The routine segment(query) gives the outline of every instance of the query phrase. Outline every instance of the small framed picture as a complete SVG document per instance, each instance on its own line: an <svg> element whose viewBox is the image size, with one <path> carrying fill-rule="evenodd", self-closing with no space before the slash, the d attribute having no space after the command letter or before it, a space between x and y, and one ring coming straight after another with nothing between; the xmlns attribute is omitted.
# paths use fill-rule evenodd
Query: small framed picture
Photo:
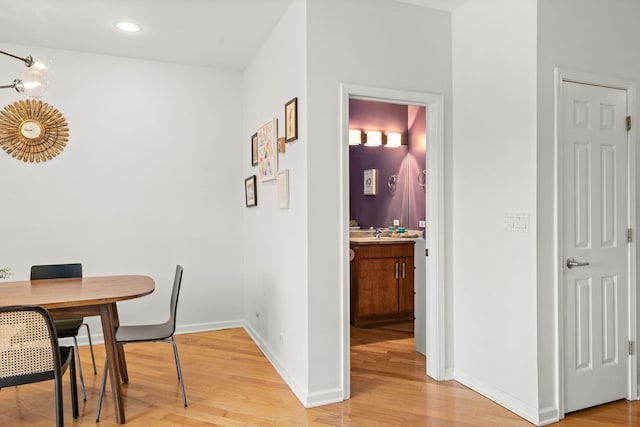
<svg viewBox="0 0 640 427"><path fill-rule="evenodd" d="M277 180L278 182L279 209L289 209L289 170L287 169L278 172Z"/></svg>
<svg viewBox="0 0 640 427"><path fill-rule="evenodd" d="M257 198L256 175L253 175L245 179L245 193L246 207L250 207L257 206Z"/></svg>
<svg viewBox="0 0 640 427"><path fill-rule="evenodd" d="M258 172L258 180L261 182L275 180L278 169L278 153L277 130L277 119L274 118L258 128L257 134Z"/></svg>
<svg viewBox="0 0 640 427"><path fill-rule="evenodd" d="M290 142L298 139L298 131L297 108L297 96L285 104L285 134L286 142Z"/></svg>
<svg viewBox="0 0 640 427"><path fill-rule="evenodd" d="M258 163L258 136L257 132L252 135L251 140L251 165L255 167Z"/></svg>

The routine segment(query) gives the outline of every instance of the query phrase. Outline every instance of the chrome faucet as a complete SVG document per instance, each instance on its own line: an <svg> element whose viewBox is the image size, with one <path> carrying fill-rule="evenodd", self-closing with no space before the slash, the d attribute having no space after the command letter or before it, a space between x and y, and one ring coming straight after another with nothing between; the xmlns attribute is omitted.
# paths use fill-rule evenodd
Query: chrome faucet
<svg viewBox="0 0 640 427"><path fill-rule="evenodd" d="M382 228L377 228L375 231L375 238L380 238L382 236L383 230Z"/></svg>

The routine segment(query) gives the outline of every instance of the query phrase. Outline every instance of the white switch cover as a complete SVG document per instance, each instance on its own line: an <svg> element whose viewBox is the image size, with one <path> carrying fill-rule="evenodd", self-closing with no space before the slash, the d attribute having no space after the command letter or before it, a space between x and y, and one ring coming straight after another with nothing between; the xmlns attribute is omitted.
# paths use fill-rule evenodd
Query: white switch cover
<svg viewBox="0 0 640 427"><path fill-rule="evenodd" d="M419 227L424 228L426 227L426 221L419 221Z"/></svg>
<svg viewBox="0 0 640 427"><path fill-rule="evenodd" d="M400 225L400 221L396 219L393 220L393 224L394 226L398 226Z"/></svg>

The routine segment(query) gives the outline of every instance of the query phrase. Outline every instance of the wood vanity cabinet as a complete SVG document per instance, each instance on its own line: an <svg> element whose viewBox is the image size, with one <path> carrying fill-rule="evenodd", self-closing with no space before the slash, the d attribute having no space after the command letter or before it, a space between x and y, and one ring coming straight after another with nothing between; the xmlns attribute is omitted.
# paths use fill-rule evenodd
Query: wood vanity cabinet
<svg viewBox="0 0 640 427"><path fill-rule="evenodd" d="M357 327L378 325L414 319L414 241L410 240L406 242L390 243L369 243L363 244L351 243L350 247L354 252L354 256L350 266L351 274L351 324Z"/></svg>

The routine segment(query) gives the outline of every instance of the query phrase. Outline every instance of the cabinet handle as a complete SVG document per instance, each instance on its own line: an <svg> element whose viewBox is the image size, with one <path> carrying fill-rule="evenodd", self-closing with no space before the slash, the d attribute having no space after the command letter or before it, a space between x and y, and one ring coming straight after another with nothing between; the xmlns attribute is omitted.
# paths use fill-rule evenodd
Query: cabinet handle
<svg viewBox="0 0 640 427"><path fill-rule="evenodd" d="M403 261L402 266L402 278L405 279L406 277L406 265Z"/></svg>
<svg viewBox="0 0 640 427"><path fill-rule="evenodd" d="M397 261L395 264L395 278L398 279L399 277L399 264Z"/></svg>

